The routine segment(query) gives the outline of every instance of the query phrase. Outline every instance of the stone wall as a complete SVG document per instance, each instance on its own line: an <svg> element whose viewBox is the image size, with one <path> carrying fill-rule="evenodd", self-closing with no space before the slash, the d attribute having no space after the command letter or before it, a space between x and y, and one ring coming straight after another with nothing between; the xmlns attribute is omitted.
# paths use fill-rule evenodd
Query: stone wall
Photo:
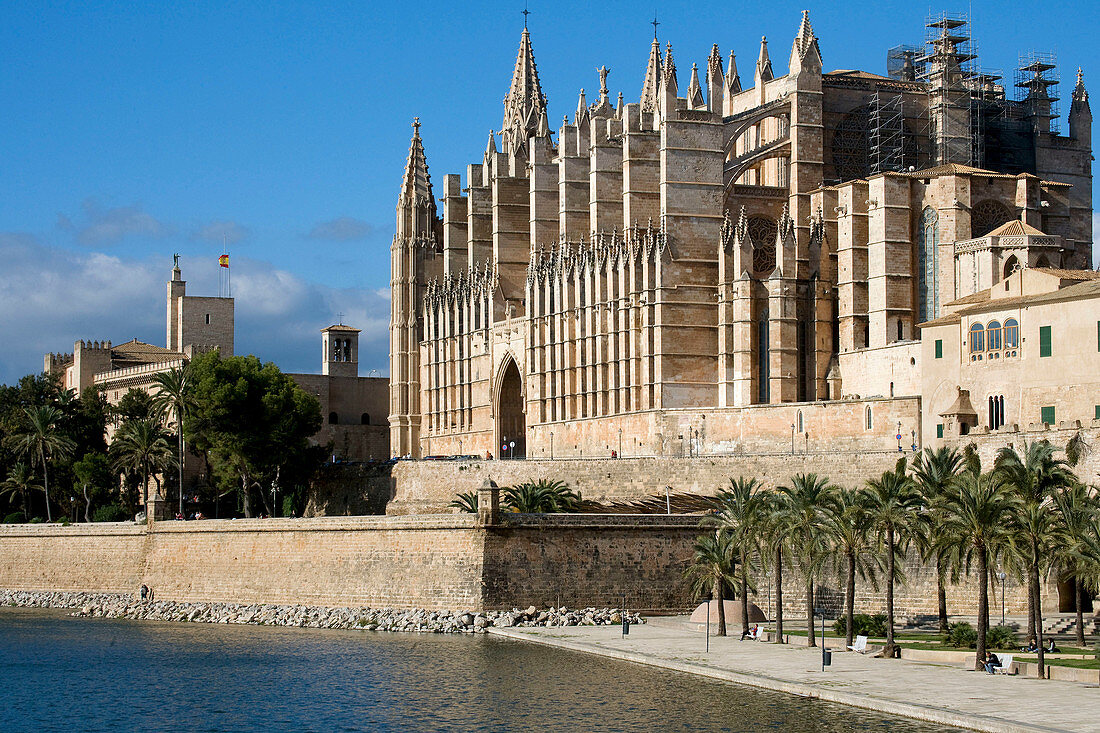
<svg viewBox="0 0 1100 733"><path fill-rule="evenodd" d="M694 458L649 458L537 460L401 461L394 466L395 495L386 508L387 514L414 514L447 511L447 505L459 492L474 491L488 477L502 487L543 478L561 480L580 492L583 498L602 502L634 500L663 493L667 485L676 493L713 494L739 475L756 477L769 486L781 485L796 473L818 473L841 485L854 486L893 468L899 455L897 451L851 453L803 454L796 439L796 453L783 455L710 456Z"/></svg>
<svg viewBox="0 0 1100 733"><path fill-rule="evenodd" d="M392 476L392 464L386 463L378 465L344 464L326 465L310 484L304 517L381 515L386 513L386 506L394 494L394 482Z"/></svg>
<svg viewBox="0 0 1100 733"><path fill-rule="evenodd" d="M474 610L518 607L559 601L572 606L607 603L626 596L648 610L681 610L689 606L680 575L689 555L697 517L645 518L634 524L621 517L572 516L544 520L514 515L504 526L480 527L474 515L156 522L151 528L129 524L0 526L0 588L39 591L135 592L143 582L154 590L158 600L207 601Z"/></svg>

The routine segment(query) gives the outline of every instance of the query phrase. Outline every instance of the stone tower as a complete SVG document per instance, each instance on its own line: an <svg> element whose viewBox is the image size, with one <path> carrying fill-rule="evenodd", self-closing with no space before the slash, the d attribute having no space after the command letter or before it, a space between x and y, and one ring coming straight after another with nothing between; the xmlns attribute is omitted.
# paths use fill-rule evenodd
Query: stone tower
<svg viewBox="0 0 1100 733"><path fill-rule="evenodd" d="M358 336L361 330L340 324L331 326L322 330L322 374L326 376L358 377Z"/></svg>
<svg viewBox="0 0 1100 733"><path fill-rule="evenodd" d="M428 268L435 263L436 248L442 245L442 236L424 150L419 132L420 124L416 117L401 191L396 210L396 231L391 250L390 394L391 451L398 456L409 454L419 456L420 394L419 355L420 323L418 317Z"/></svg>

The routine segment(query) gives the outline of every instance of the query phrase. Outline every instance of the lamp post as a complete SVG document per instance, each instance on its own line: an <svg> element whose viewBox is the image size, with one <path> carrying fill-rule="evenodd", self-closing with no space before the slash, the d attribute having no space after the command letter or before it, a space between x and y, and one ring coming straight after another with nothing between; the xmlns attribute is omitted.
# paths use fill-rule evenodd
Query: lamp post
<svg viewBox="0 0 1100 733"><path fill-rule="evenodd" d="M549 434L550 440L550 460L553 460L554 457L553 452L553 442L554 434L551 430Z"/></svg>
<svg viewBox="0 0 1100 733"><path fill-rule="evenodd" d="M617 457L622 458L622 435L623 431L621 427L618 430L618 435L619 443Z"/></svg>
<svg viewBox="0 0 1100 733"><path fill-rule="evenodd" d="M1002 602L1002 612L1001 625L1004 626L1005 624L1005 584L1006 574L1003 570L998 573L998 578L1000 579L1002 587L1002 592L1001 596Z"/></svg>
<svg viewBox="0 0 1100 733"><path fill-rule="evenodd" d="M795 453L795 423L792 422L790 428L791 426L791 455L793 456Z"/></svg>

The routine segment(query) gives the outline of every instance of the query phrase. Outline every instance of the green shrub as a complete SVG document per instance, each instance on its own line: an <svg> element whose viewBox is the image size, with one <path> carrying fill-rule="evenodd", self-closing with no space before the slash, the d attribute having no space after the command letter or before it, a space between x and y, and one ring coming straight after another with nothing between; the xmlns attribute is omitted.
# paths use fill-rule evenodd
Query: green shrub
<svg viewBox="0 0 1100 733"><path fill-rule="evenodd" d="M1013 649L1016 647L1017 637L1016 633L1012 628L1005 626L996 626L989 629L987 633L987 647L998 649Z"/></svg>
<svg viewBox="0 0 1100 733"><path fill-rule="evenodd" d="M30 518L29 523L45 523L45 519L41 517L36 517Z"/></svg>
<svg viewBox="0 0 1100 733"><path fill-rule="evenodd" d="M5 524L13 524L26 523L26 516L21 512L16 511L9 514L4 517L3 522Z"/></svg>
<svg viewBox="0 0 1100 733"><path fill-rule="evenodd" d="M112 522L125 521L132 518L125 508L118 504L109 504L95 509L92 514L92 522Z"/></svg>
<svg viewBox="0 0 1100 733"><path fill-rule="evenodd" d="M945 645L960 648L975 648L977 640L977 632L968 622L957 622L949 626L949 630L945 640Z"/></svg>
<svg viewBox="0 0 1100 733"><path fill-rule="evenodd" d="M887 621L886 615L881 613L876 615L862 614L854 614L853 619L853 636L860 635L879 638L886 637ZM846 635L846 617L842 616L836 620L833 626L836 635Z"/></svg>

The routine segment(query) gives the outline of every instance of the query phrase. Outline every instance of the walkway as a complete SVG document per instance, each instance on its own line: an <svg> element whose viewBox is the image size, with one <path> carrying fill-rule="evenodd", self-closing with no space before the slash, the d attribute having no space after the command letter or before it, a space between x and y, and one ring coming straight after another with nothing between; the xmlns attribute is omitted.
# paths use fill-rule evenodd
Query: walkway
<svg viewBox="0 0 1100 733"><path fill-rule="evenodd" d="M739 633L731 637L710 639L710 653L705 652L705 636L686 628L648 624L631 627L628 637L622 638L619 626L544 628L489 628L493 634L770 689L937 723L999 733L1069 731L1100 731L1100 691L1096 686L1011 676L992 676L952 666L868 657L848 652L832 654L832 666L822 673L820 648L738 641Z"/></svg>

